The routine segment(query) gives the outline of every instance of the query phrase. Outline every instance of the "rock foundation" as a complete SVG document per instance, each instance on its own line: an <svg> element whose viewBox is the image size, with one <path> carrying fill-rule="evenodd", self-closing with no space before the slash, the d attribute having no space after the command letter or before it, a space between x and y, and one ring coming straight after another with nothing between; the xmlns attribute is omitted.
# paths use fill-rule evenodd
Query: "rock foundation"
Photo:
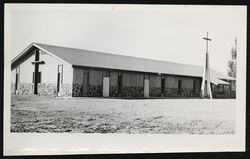
<svg viewBox="0 0 250 159"><path fill-rule="evenodd" d="M16 91L15 88L15 84L11 84L11 92L12 94L23 95L30 95L34 93L34 84L32 83L18 83L18 87Z"/></svg>

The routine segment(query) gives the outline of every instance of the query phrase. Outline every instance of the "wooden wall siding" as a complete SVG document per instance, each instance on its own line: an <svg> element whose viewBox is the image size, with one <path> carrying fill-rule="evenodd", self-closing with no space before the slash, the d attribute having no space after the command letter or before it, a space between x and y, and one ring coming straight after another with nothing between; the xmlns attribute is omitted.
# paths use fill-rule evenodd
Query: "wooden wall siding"
<svg viewBox="0 0 250 159"><path fill-rule="evenodd" d="M229 97L230 95L230 85L224 85L224 91L225 97Z"/></svg>
<svg viewBox="0 0 250 159"><path fill-rule="evenodd" d="M162 95L161 88L161 79L162 77L156 74L151 74L147 77L142 73L128 72L108 70L101 70L89 68L83 68L85 67L80 68L76 67L73 71L74 74L73 79L73 90L75 89L74 85L79 85L80 90L80 95L74 94L72 96L85 96L87 95L82 93L83 79L84 74L89 73L89 83L87 92L88 96L102 96L102 86L103 76L110 76L110 88L109 92L111 97L118 96L117 88L118 74L121 74L123 78L122 83L122 92L121 97L143 97L144 78L149 78L149 91L150 97L163 97L161 96L170 97L179 97L178 92L178 79L181 79L182 88L181 93L181 97L198 97L200 93L201 82L201 78L177 76L169 75L164 75L165 81L165 95ZM235 94L232 90L230 93L230 86L224 86L225 93L221 94L217 94L217 87L213 85L213 98L235 98ZM195 80L195 86L193 86L194 82Z"/></svg>
<svg viewBox="0 0 250 159"><path fill-rule="evenodd" d="M157 75L150 75L149 86L152 87L161 87L161 76Z"/></svg>
<svg viewBox="0 0 250 159"><path fill-rule="evenodd" d="M181 87L184 88L193 89L193 78L189 77L181 77Z"/></svg>
<svg viewBox="0 0 250 159"><path fill-rule="evenodd" d="M73 73L73 84L83 84L83 69L81 68L74 68Z"/></svg>
<svg viewBox="0 0 250 159"><path fill-rule="evenodd" d="M144 79L144 75L141 73L124 72L123 72L122 75L123 77L122 82L122 86L127 87L125 86L132 87L143 87Z"/></svg>
<svg viewBox="0 0 250 159"><path fill-rule="evenodd" d="M98 70L90 69L89 74L89 85L102 85L103 80L103 76L107 76L108 75L108 71Z"/></svg>
<svg viewBox="0 0 250 159"><path fill-rule="evenodd" d="M165 79L165 87L168 88L178 88L178 77L176 76L167 76L166 74Z"/></svg>
<svg viewBox="0 0 250 159"><path fill-rule="evenodd" d="M111 72L110 73L110 86L112 87L117 86L118 74L118 72L113 71Z"/></svg>
<svg viewBox="0 0 250 159"><path fill-rule="evenodd" d="M194 86L195 90L193 90L195 95L195 96L199 96L200 95L201 83L201 77L200 79L198 78L194 78L195 84Z"/></svg>
<svg viewBox="0 0 250 159"><path fill-rule="evenodd" d="M195 88L200 90L201 86L201 77L200 79L196 78L194 79L195 83Z"/></svg>

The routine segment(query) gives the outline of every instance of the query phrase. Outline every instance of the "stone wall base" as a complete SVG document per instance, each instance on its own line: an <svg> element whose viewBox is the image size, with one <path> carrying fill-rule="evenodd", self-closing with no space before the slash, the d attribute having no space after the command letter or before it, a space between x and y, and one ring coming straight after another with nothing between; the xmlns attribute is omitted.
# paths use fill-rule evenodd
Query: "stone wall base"
<svg viewBox="0 0 250 159"><path fill-rule="evenodd" d="M40 95L55 96L66 96L64 97L72 96L72 85L70 84L61 84L60 90L57 94L57 84L49 84L41 83L43 84L38 84L38 94Z"/></svg>
<svg viewBox="0 0 250 159"><path fill-rule="evenodd" d="M55 84L40 84L39 82L38 87L38 95L44 95L53 96L57 96L57 85Z"/></svg>
<svg viewBox="0 0 250 159"><path fill-rule="evenodd" d="M13 82L11 85L11 94L24 95L30 95L34 93L34 84L32 83L18 83L18 86L16 91L15 89L15 85Z"/></svg>
<svg viewBox="0 0 250 159"><path fill-rule="evenodd" d="M151 86L150 91L150 97L184 97L182 98L189 97L199 97L199 92L197 91L194 92L193 89L191 89L185 88L181 89L181 93L179 95L178 88L165 88L165 92L163 95L161 87L154 87L152 88Z"/></svg>
<svg viewBox="0 0 250 159"><path fill-rule="evenodd" d="M72 93L73 93L72 96L75 97L82 97L86 96L95 97L102 97L102 85L89 85L85 94L83 91L83 86L79 84L73 84Z"/></svg>
<svg viewBox="0 0 250 159"><path fill-rule="evenodd" d="M102 97L103 90L102 85L89 85L88 90L88 96L95 97Z"/></svg>
<svg viewBox="0 0 250 159"><path fill-rule="evenodd" d="M162 96L161 87L150 87L149 90L149 96L152 97L161 97Z"/></svg>
<svg viewBox="0 0 250 159"><path fill-rule="evenodd" d="M82 89L83 89L82 85L78 84L73 84L72 92L72 96L75 97L79 97L83 96Z"/></svg>
<svg viewBox="0 0 250 159"><path fill-rule="evenodd" d="M63 96L66 97L64 96L68 97L72 97L72 84L62 84L61 86L60 93L59 91L58 96Z"/></svg>
<svg viewBox="0 0 250 159"><path fill-rule="evenodd" d="M179 97L180 95L178 93L178 88L166 88L165 91L165 97Z"/></svg>
<svg viewBox="0 0 250 159"><path fill-rule="evenodd" d="M116 86L111 86L109 90L109 96L112 97L118 97L118 87Z"/></svg>
<svg viewBox="0 0 250 159"><path fill-rule="evenodd" d="M20 83L18 84L18 88L19 89L15 90L15 84L12 83L11 86L11 92L12 94L23 95L30 95L34 94L34 84L32 83ZM57 86L56 84L51 84L39 83L38 86L38 95L53 96L57 96ZM60 96L72 96L72 85L70 84L62 84L61 87L60 92L58 94Z"/></svg>
<svg viewBox="0 0 250 159"><path fill-rule="evenodd" d="M142 87L122 87L121 93L121 97L144 97L144 88Z"/></svg>

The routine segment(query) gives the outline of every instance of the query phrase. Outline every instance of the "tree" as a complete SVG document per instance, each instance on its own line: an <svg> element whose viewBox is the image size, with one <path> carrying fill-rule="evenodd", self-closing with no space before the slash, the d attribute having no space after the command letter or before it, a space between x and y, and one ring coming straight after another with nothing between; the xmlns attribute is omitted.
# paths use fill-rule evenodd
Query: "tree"
<svg viewBox="0 0 250 159"><path fill-rule="evenodd" d="M232 59L228 61L228 76L236 78L236 74L237 60L236 62L237 58L237 38L235 38L235 43L231 50L231 53Z"/></svg>

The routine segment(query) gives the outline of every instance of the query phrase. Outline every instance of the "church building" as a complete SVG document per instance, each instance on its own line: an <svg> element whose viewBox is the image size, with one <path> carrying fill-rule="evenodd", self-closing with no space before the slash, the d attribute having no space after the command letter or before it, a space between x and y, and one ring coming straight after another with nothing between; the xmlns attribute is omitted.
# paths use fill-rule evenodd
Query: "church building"
<svg viewBox="0 0 250 159"><path fill-rule="evenodd" d="M154 60L120 55L111 54L85 50L48 45L37 43L32 43L11 61L11 90L12 94L31 94L57 96L84 97L99 97L156 98L199 98L201 91L201 85L204 69L202 66L189 65L171 62ZM213 98L235 98L236 94L235 87L235 79L214 70L210 70L210 81Z"/></svg>

